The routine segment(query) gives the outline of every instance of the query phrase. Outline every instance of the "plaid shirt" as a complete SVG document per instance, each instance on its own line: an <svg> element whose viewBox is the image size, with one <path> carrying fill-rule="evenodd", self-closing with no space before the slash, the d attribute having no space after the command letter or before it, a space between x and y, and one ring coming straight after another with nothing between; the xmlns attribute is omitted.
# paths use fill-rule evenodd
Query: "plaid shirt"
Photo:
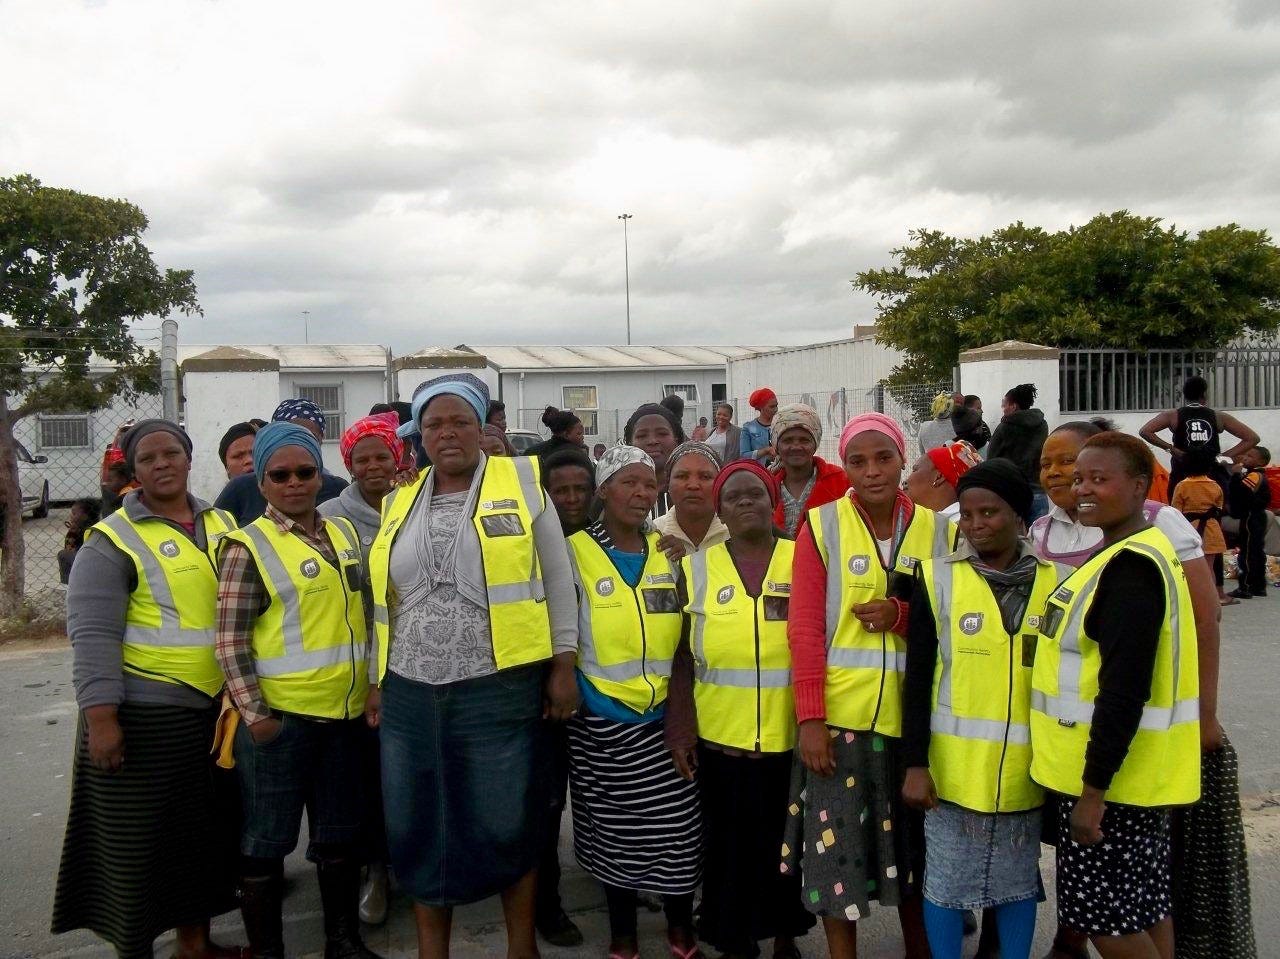
<svg viewBox="0 0 1280 959"><path fill-rule="evenodd" d="M216 654L227 681L227 690L245 722L249 724L271 717L271 709L262 697L259 689L252 646L254 628L257 618L269 606L269 597L260 572L249 549L239 542L226 541L220 558L216 639ZM268 504L264 516L275 523L280 532L297 535L335 566L337 557L325 531L325 519L316 513L316 536L309 535L303 527Z"/></svg>

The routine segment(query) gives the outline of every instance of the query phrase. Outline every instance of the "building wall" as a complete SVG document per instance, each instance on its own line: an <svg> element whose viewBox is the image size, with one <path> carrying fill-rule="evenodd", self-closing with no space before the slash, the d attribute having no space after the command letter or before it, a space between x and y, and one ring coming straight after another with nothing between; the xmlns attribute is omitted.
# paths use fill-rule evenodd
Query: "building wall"
<svg viewBox="0 0 1280 959"><path fill-rule="evenodd" d="M686 401L685 428L690 430L700 416L711 416L713 385L728 386L724 369L645 370L617 369L593 371L560 370L524 373L521 387L521 373L502 373L502 396L507 407L509 428L546 432L539 419L546 406L566 407L563 388L569 386L596 386L598 408L597 431L586 436L588 445L600 442L610 445L620 440L625 422L636 408L645 402L656 402L664 396L666 385L688 384L696 387L698 402Z"/></svg>
<svg viewBox="0 0 1280 959"><path fill-rule="evenodd" d="M900 352L883 346L868 337L788 349L747 358L730 360L727 369L730 402L735 404L739 422L745 414L747 397L759 387L769 387L781 396L828 394L838 390L869 390L889 375L902 356Z"/></svg>
<svg viewBox="0 0 1280 959"><path fill-rule="evenodd" d="M417 367L399 370L395 374L395 399L410 403L414 391L421 383L447 373L467 372L482 380L488 387L492 398L499 399L499 373L491 367L461 369L452 367L443 366L439 367Z"/></svg>

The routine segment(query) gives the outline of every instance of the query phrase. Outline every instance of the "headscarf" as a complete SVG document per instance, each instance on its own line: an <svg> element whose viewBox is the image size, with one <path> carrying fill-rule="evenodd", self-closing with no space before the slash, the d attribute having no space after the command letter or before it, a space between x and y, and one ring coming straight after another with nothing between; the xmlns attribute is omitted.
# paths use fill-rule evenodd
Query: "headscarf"
<svg viewBox="0 0 1280 959"><path fill-rule="evenodd" d="M770 498L771 505L775 510L780 500L780 493L777 478L766 470L758 461L749 459L739 459L729 463L719 473L712 487L712 496L715 508L719 512L722 489L729 478L736 473L744 471L750 472L759 478L764 483Z"/></svg>
<svg viewBox="0 0 1280 959"><path fill-rule="evenodd" d="M681 422L669 408L657 403L646 403L636 409L626 423L624 430L624 440L628 445L632 442L635 428L639 420L647 416L655 415L663 417L669 424L678 443L683 443L686 438Z"/></svg>
<svg viewBox="0 0 1280 959"><path fill-rule="evenodd" d="M949 415L952 409L953 403L953 394L945 392L941 392L931 401L930 410L931 417L935 419L941 419L945 414Z"/></svg>
<svg viewBox="0 0 1280 959"><path fill-rule="evenodd" d="M138 444L143 437L158 432L168 433L177 438L190 459L192 452L192 441L182 428L170 421L157 418L152 418L139 421L127 431L121 439L121 449L130 472L134 471L134 461Z"/></svg>
<svg viewBox="0 0 1280 959"><path fill-rule="evenodd" d="M219 443L218 451L221 462L226 466L226 459L230 446L239 439L254 436L259 428L250 422L241 422L233 425L225 432Z"/></svg>
<svg viewBox="0 0 1280 959"><path fill-rule="evenodd" d="M670 476L675 470L676 462L685 455L696 454L706 457L712 464L715 470L719 471L723 464L720 456L706 443L699 441L686 441L675 448L670 455L667 462L667 472Z"/></svg>
<svg viewBox="0 0 1280 959"><path fill-rule="evenodd" d="M770 402L776 400L776 394L771 388L763 387L752 392L748 399L749 405L758 411L763 410L766 405Z"/></svg>
<svg viewBox="0 0 1280 959"><path fill-rule="evenodd" d="M290 446L298 446L305 450L313 459L318 469L323 469L320 441L308 429L290 422L276 421L259 430L255 437L253 453L255 475L259 485L263 482L270 458L280 449Z"/></svg>
<svg viewBox="0 0 1280 959"><path fill-rule="evenodd" d="M292 398L281 401L272 415L272 422L285 422L299 420L306 420L317 424L322 434L325 432L326 419L319 406L313 402L299 398Z"/></svg>
<svg viewBox="0 0 1280 959"><path fill-rule="evenodd" d="M810 406L803 404L788 404L779 408L770 426L770 444L776 447L778 442L783 433L792 428L801 427L811 434L816 445L821 445L822 431L821 420L816 410Z"/></svg>
<svg viewBox="0 0 1280 959"><path fill-rule="evenodd" d="M420 421L423 410L432 399L442 395L457 396L469 405L475 413L479 424L485 424L490 400L487 385L474 375L467 373L449 373L424 382L415 389L411 404L411 419L400 427L398 432L401 437L407 437L420 433Z"/></svg>
<svg viewBox="0 0 1280 959"><path fill-rule="evenodd" d="M966 490L976 488L989 490L1005 501L1023 521L1029 524L1033 506L1033 491L1017 466L1012 461L996 458L979 464L966 472L957 483L957 496Z"/></svg>
<svg viewBox="0 0 1280 959"><path fill-rule="evenodd" d="M864 432L879 432L891 438L905 462L905 437L899 424L892 418L877 412L869 412L856 415L850 419L841 433L839 444L839 452L842 461L848 445L853 438Z"/></svg>
<svg viewBox="0 0 1280 959"><path fill-rule="evenodd" d="M595 471L597 487L601 486L609 480L613 475L626 466L638 463L645 465L656 473L656 467L651 457L641 449L626 445L618 445L607 450L596 465Z"/></svg>
<svg viewBox="0 0 1280 959"><path fill-rule="evenodd" d="M395 461L399 463L403 450L403 442L396 433L399 423L398 415L393 411L368 415L357 420L342 434L339 445L340 454L348 471L352 469L352 453L355 446L360 440L369 437L376 437L386 445Z"/></svg>
<svg viewBox="0 0 1280 959"><path fill-rule="evenodd" d="M493 424L489 423L485 423L482 427L482 435L496 437L502 443L504 450L506 456L516 456L514 448L507 437L505 431Z"/></svg>
<svg viewBox="0 0 1280 959"><path fill-rule="evenodd" d="M927 451L926 455L947 483L954 488L961 477L965 475L968 471L982 462L980 455L967 441L959 440Z"/></svg>

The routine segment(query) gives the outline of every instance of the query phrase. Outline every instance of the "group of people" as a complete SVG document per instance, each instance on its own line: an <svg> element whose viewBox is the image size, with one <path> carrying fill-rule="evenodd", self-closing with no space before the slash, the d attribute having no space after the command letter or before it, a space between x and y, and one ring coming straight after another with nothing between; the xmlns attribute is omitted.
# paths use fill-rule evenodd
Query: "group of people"
<svg viewBox="0 0 1280 959"><path fill-rule="evenodd" d="M493 406L483 381L461 372L421 383L405 410L383 409L350 425L338 444L352 484L325 473L323 413L303 400L284 401L268 423L224 442L223 462L242 470L213 507L188 492L192 442L175 423L140 421L120 441L137 489L90 531L70 574L68 616L80 717L68 825L54 908L53 931L92 928L125 956L149 956L157 934L176 928L179 959L233 955L209 939L209 918L239 903L252 957L283 957L283 859L295 848L304 810L321 892L326 959L374 959L360 935L361 895L389 873L413 903L420 956L448 956L454 906L500 896L511 957L537 957L538 935L559 946L583 941L559 900L558 840L564 807L571 804L575 859L605 890L611 959L638 957L637 906L660 899L672 956L693 959L705 943L727 957L800 956L796 943L820 918L832 957L856 956L857 925L875 902L898 909L907 956L959 957L968 913L985 909L984 955L1029 956L1039 900L1041 838L1058 846L1058 959L1085 954L1171 958L1174 920L1214 924L1214 917L1174 915L1170 813L1200 799L1202 751L1223 747L1216 711L1218 600L1198 536L1178 511L1146 502L1156 463L1143 441L1084 422L1062 424L1045 441L1035 480L1053 508L1042 518L1022 466L956 438L910 462L902 428L882 413L858 414L840 432L838 464L817 457L824 426L815 409L765 396L738 440L688 439L671 405L644 404L627 420L623 442L593 461L565 421L561 441L523 457L492 441Z"/></svg>

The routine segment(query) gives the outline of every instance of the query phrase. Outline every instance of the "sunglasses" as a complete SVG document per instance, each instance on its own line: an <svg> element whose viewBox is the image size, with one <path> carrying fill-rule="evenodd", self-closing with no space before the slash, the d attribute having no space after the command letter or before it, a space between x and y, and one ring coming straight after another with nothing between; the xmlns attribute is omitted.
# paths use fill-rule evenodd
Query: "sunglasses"
<svg viewBox="0 0 1280 959"><path fill-rule="evenodd" d="M288 469L277 469L267 470L265 474L275 485L282 485L288 482L291 477L295 477L299 480L305 482L315 478L319 469L315 466L303 466L292 470Z"/></svg>

